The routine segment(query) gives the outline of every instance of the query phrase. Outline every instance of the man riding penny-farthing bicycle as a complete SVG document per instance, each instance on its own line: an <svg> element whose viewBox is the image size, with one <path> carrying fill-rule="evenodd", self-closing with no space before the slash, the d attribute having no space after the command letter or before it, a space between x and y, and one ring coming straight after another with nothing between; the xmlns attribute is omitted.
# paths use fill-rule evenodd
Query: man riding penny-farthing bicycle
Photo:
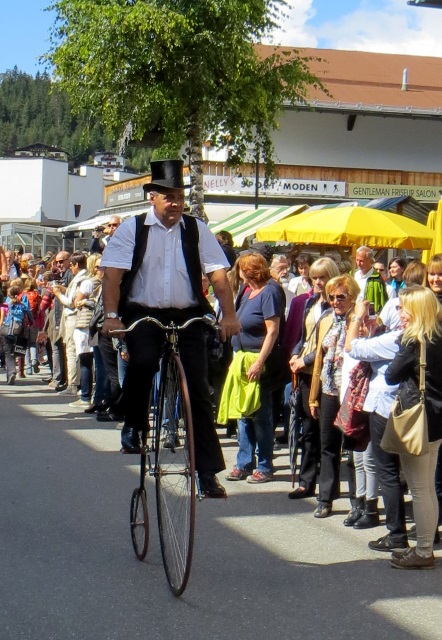
<svg viewBox="0 0 442 640"><path fill-rule="evenodd" d="M118 229L104 252L101 264L106 269L103 281L104 322L103 334L118 332L143 317L150 316L167 325L171 323L182 325L191 318L202 316L210 310L202 289L202 269L210 280L222 311L221 328L222 340L237 334L240 328L233 307L233 298L226 274L229 264L215 237L205 224L193 217L183 215L184 201L183 162L178 160L151 162L152 181L143 187L149 194L151 207L146 215L126 220ZM227 495L215 475L226 468L215 428L207 375L207 359L203 323L194 322L179 335L179 352L188 383L194 433L195 461L201 494L208 498L219 498ZM154 323L142 322L125 337L129 356L129 360L123 386L123 402L125 420L121 436L122 452L127 453L139 453L141 448L141 436L146 427L149 410L149 396L153 377L158 369L164 334Z"/></svg>

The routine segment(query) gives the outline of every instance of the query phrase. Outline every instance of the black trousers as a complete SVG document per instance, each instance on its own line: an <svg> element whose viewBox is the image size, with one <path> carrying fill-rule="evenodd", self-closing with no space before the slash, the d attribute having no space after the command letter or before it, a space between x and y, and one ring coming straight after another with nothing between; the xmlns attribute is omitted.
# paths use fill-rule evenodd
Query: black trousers
<svg viewBox="0 0 442 640"><path fill-rule="evenodd" d="M100 332L98 340L98 347L102 356L104 366L109 382L107 396L105 401L111 412L116 414L119 417L124 415L124 409L122 405L122 391L119 383L117 359L118 355L117 351L113 348L112 339L104 336Z"/></svg>
<svg viewBox="0 0 442 640"><path fill-rule="evenodd" d="M187 329L179 333L179 350L188 385L194 430L196 466L199 473L217 473L225 468L224 459L214 424L213 410L208 381L208 368L206 343L202 323L194 323ZM164 342L164 332L151 323L142 323L125 336L129 354L129 362L123 386L123 402L125 413L125 427L143 430L147 428L147 422L149 398L153 377L158 370L161 353L161 347ZM204 314L199 307L184 309L147 309L136 305L128 306L124 319L126 325L142 317L149 315L155 317L164 324L173 322L180 324L193 317L200 317Z"/></svg>
<svg viewBox="0 0 442 640"><path fill-rule="evenodd" d="M340 407L339 397L329 395L322 393L320 401L320 419L321 455L319 485L319 492L318 503L331 506L335 497L338 493L342 440L342 432L334 426L335 419Z"/></svg>
<svg viewBox="0 0 442 640"><path fill-rule="evenodd" d="M298 383L301 396L302 408L302 426L303 430L302 441L301 462L299 474L299 485L310 491L315 492L316 480L319 467L321 452L321 446L319 420L314 419L311 415L308 402L311 384L311 375L299 373L298 376Z"/></svg>
<svg viewBox="0 0 442 640"><path fill-rule="evenodd" d="M384 433L387 419L375 413L371 413L369 419L371 440L374 458L385 509L386 517L386 526L393 538L399 540L407 540L405 517L405 508L403 492L400 480L400 463L398 455L387 453L381 448L380 443Z"/></svg>

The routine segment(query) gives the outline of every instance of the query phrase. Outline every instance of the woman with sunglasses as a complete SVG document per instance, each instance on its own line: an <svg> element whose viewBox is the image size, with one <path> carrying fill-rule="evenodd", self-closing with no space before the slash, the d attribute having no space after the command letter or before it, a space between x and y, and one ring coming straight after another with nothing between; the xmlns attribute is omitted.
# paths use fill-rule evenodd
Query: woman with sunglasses
<svg viewBox="0 0 442 640"><path fill-rule="evenodd" d="M360 289L354 278L347 273L330 279L326 286L326 296L332 308L323 315L318 327L317 342L309 400L310 411L313 419L319 419L321 442L321 452L318 505L314 512L315 518L325 518L331 516L333 501L339 491L339 478L342 438L342 433L334 424L340 405L340 395L342 380L342 368L347 327Z"/></svg>
<svg viewBox="0 0 442 640"><path fill-rule="evenodd" d="M294 346L289 364L292 372L297 375L297 383L301 397L302 409L302 444L301 461L299 475L299 486L287 496L291 499L298 499L314 496L320 455L320 436L318 420L312 417L308 403L312 377L313 364L316 352L316 330L323 313L330 308L325 292L326 284L330 279L339 275L339 271L335 262L326 256L315 261L310 268L310 275L313 285L313 295L304 300L302 316L302 333L298 343ZM301 315L297 306L299 295L292 302L286 327L284 340L290 340L291 335L298 332L294 315Z"/></svg>

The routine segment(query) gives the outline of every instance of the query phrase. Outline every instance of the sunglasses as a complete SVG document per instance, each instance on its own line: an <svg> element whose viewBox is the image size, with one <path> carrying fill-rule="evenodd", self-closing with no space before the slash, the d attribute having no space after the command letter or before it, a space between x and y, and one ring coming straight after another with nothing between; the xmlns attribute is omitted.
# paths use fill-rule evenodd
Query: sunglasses
<svg viewBox="0 0 442 640"><path fill-rule="evenodd" d="M113 224L109 224L106 226L111 227L117 227L120 225L117 223L111 223Z"/></svg>
<svg viewBox="0 0 442 640"><path fill-rule="evenodd" d="M55 260L54 262L57 264L61 264L67 261L69 259L63 259L61 260Z"/></svg>
<svg viewBox="0 0 442 640"><path fill-rule="evenodd" d="M346 300L349 296L349 294L347 294L343 293L345 294L329 295L328 296L328 300L331 302L338 301L336 302L341 302Z"/></svg>

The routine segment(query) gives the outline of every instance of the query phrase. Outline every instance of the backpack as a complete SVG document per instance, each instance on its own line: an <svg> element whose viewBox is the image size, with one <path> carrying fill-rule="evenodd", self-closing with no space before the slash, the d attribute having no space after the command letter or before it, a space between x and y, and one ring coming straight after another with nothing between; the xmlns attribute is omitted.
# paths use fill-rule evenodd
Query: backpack
<svg viewBox="0 0 442 640"><path fill-rule="evenodd" d="M36 291L27 291L26 294L34 320L37 319L40 313L41 295Z"/></svg>

